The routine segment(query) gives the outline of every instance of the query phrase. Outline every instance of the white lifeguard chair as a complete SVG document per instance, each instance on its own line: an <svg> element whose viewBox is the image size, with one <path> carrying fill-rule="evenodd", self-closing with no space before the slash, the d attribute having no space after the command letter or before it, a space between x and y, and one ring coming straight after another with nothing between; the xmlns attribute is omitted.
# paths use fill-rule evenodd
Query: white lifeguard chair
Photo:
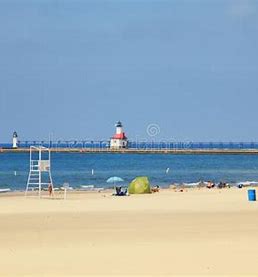
<svg viewBox="0 0 258 277"><path fill-rule="evenodd" d="M27 196L28 192L31 191L38 191L38 196L41 197L41 195L42 191L47 191L50 184L52 187L52 191L54 190L53 185L51 173L51 156L50 149L42 146L31 146L30 149L30 168L26 189L25 196Z"/></svg>

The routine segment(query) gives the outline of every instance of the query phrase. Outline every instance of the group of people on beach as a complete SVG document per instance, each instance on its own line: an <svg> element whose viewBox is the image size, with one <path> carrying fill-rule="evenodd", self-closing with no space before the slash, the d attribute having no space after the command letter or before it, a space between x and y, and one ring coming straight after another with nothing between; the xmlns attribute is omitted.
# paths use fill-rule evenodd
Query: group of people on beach
<svg viewBox="0 0 258 277"><path fill-rule="evenodd" d="M112 195L117 196L126 196L128 195L128 191L127 188L122 188L122 186L116 186L115 189L115 193ZM151 188L151 192L154 193L155 193L159 192L160 188L159 185L155 185L157 186Z"/></svg>
<svg viewBox="0 0 258 277"><path fill-rule="evenodd" d="M230 185L224 182L220 182L216 185L217 184L211 181L208 181L206 187L206 188L210 189L215 188L217 187L218 189L229 188L230 188ZM115 187L115 191L116 190L114 195L119 196L124 196L128 195L128 193L127 189L124 189L120 186ZM53 184L51 183L49 183L48 188L49 197L52 197L53 195ZM154 193L156 193L160 191L160 189L159 185L155 185L157 186L151 188L151 192ZM240 185L239 188L241 188ZM182 189L181 189L182 191L184 190ZM205 184L204 182L203 184Z"/></svg>
<svg viewBox="0 0 258 277"><path fill-rule="evenodd" d="M230 188L230 185L224 182L220 182L217 184L217 188L221 189L224 188ZM211 189L216 187L216 184L214 182L210 181L209 181L206 187L206 188Z"/></svg>

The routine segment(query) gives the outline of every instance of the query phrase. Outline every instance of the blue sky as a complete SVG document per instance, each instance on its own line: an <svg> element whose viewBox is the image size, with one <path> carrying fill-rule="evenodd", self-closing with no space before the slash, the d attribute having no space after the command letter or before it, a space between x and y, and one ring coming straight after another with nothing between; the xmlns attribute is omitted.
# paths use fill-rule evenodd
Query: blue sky
<svg viewBox="0 0 258 277"><path fill-rule="evenodd" d="M254 141L258 141L258 61L258 0L213 0L127 1L123 0L103 1L50 1L46 0L30 1L0 0L0 141L9 141L13 131L17 130L21 139L46 139L50 135L56 139L107 139L113 134L115 121L121 120L125 125L129 138L148 139L146 129L149 124L159 124L161 133L154 139L161 139L193 141Z"/></svg>

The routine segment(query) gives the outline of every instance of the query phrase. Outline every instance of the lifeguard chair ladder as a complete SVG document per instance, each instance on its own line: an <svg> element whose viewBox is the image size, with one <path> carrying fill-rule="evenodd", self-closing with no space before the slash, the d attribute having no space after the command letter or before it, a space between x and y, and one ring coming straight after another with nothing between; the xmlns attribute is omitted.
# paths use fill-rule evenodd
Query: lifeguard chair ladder
<svg viewBox="0 0 258 277"><path fill-rule="evenodd" d="M27 196L28 192L31 191L38 191L38 196L41 197L41 194L42 190L47 190L49 185L50 184L51 184L53 189L53 185L51 173L51 156L50 149L42 146L31 146L30 149L30 168L26 189L25 196Z"/></svg>

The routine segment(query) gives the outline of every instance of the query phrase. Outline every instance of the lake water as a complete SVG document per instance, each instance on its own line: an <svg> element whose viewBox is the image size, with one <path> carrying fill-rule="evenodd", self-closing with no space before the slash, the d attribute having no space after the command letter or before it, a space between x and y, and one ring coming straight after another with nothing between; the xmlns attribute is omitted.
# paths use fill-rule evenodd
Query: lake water
<svg viewBox="0 0 258 277"><path fill-rule="evenodd" d="M61 186L64 182L68 182L72 187L79 187L82 185L93 185L97 187L110 187L111 185L106 183L107 179L112 176L119 176L125 180L125 185L137 176L148 176L153 185L168 186L173 183L194 183L194 182L211 180L215 182L223 181L233 183L248 181L258 181L258 155L178 155L156 154L100 154L66 153L52 153L52 173L53 181L55 186ZM8 187L14 190L25 190L29 167L29 153L0 153L0 188L4 188ZM94 174L92 176L92 170L94 170Z"/></svg>

